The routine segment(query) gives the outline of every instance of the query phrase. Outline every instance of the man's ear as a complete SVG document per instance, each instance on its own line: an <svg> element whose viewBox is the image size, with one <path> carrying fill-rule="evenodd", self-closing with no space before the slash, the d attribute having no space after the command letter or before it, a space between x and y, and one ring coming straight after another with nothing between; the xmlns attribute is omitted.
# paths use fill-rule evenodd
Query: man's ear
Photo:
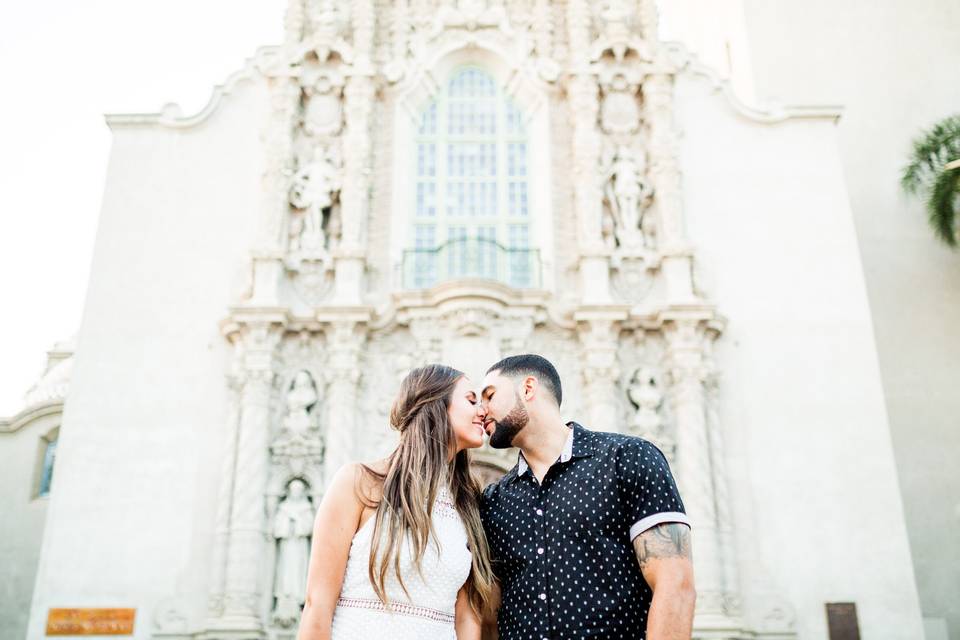
<svg viewBox="0 0 960 640"><path fill-rule="evenodd" d="M523 393L524 400L528 402L534 398L538 389L538 380L533 376L526 376L521 384Z"/></svg>

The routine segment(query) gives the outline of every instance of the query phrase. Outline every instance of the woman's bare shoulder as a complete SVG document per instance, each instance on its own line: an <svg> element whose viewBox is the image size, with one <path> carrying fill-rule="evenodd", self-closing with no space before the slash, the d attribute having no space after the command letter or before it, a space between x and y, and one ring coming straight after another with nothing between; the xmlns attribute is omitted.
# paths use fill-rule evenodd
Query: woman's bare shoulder
<svg viewBox="0 0 960 640"><path fill-rule="evenodd" d="M358 465L370 469L380 475L386 475L389 465L389 458L383 458L374 461L362 463L357 463Z"/></svg>
<svg viewBox="0 0 960 640"><path fill-rule="evenodd" d="M379 500L382 493L383 479L389 467L389 459L382 459L369 462L353 462L343 465L333 476L328 490L345 498L348 493L358 502L369 508Z"/></svg>

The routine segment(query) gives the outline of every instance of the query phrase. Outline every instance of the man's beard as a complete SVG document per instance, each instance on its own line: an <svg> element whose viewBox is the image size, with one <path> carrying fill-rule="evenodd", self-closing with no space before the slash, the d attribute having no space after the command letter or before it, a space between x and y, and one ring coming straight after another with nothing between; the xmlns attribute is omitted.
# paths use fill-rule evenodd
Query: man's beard
<svg viewBox="0 0 960 640"><path fill-rule="evenodd" d="M496 425L493 434L490 436L489 443L492 448L499 449L511 448L513 440L517 433L523 429L527 424L529 420L528 414L520 399L517 394L515 407L500 421L495 421Z"/></svg>

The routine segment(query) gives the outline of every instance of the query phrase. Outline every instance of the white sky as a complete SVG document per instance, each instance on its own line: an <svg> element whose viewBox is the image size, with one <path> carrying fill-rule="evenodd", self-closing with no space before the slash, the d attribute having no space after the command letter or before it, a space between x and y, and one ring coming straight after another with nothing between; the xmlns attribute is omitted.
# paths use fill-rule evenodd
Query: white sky
<svg viewBox="0 0 960 640"><path fill-rule="evenodd" d="M72 336L79 328L109 152L110 135L102 117L104 113L157 111L167 102L178 102L189 115L206 103L213 86L222 82L262 45L280 43L286 0L261 0L241 3L218 0L148 2L144 0L42 0L38 2L0 2L0 416L12 415L20 409L23 395L43 369L46 351L56 342Z"/></svg>

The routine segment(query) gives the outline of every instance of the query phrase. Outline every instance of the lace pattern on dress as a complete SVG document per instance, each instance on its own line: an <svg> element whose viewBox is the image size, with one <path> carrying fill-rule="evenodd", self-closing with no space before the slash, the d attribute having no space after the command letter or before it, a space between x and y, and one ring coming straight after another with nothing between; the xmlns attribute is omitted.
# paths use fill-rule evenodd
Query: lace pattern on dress
<svg viewBox="0 0 960 640"><path fill-rule="evenodd" d="M446 623L453 623L455 619L453 615L433 609L401 603L393 602L390 606L392 613ZM382 601L356 598L340 598L336 606L381 611L388 611Z"/></svg>
<svg viewBox="0 0 960 640"><path fill-rule="evenodd" d="M439 516L447 518L459 519L459 514L456 510L455 506L447 491L438 495L434 505L433 513Z"/></svg>

